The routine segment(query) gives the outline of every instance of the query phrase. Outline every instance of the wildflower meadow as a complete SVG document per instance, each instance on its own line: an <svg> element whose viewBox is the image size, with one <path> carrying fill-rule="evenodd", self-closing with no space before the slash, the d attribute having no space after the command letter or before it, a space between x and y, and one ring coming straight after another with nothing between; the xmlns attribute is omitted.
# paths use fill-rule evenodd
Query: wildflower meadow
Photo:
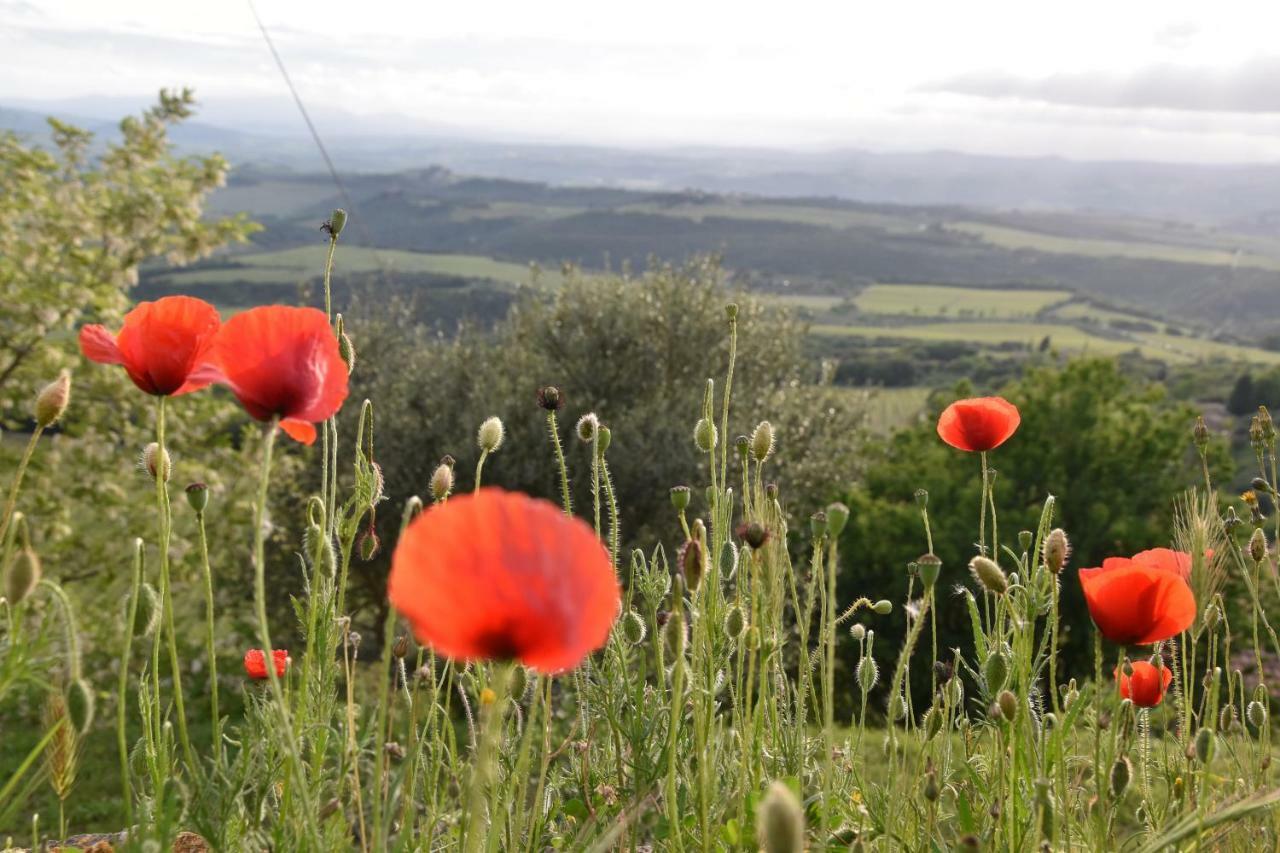
<svg viewBox="0 0 1280 853"><path fill-rule="evenodd" d="M931 504L928 474L913 485L911 541L880 542L902 556L905 596L887 580L851 590L839 573L861 555L841 546L847 525L880 525L841 502L797 508L771 476L789 449L773 423L783 415L744 406L737 359L766 342L741 333L739 304L726 301L719 321L723 345L699 381L701 405L678 413L696 461L664 495L665 528L636 546L613 467L610 410L575 411L573 382L530 383L516 408L528 429L492 416L475 424L475 468L445 456L414 496L389 495L379 453L380 400L353 398L349 382L367 367L364 342L333 309L329 284L348 214L336 209L325 224L324 308L269 304L222 317L212 304L180 294L134 304L118 327L85 323L75 330L82 359L130 380L107 405L142 420L151 436L140 452L145 529L118 531L129 540L121 601L76 601L44 570L30 520L47 498L24 489L25 475L80 395L65 371L29 400L33 429L7 481L0 530L4 587L0 608L0 723L28 702L39 706L40 731L0 783L0 813L16 826L9 849L300 851L799 850L1264 850L1280 845L1280 792L1272 766L1271 689L1262 666L1246 680L1237 657L1280 654L1265 602L1277 594L1276 428L1264 408L1253 421L1257 476L1243 503L1213 482L1209 429L1202 420L1175 427L1203 473L1155 499L1173 508L1174 523L1136 553L1114 553L1094 567L1076 562L1055 494L1035 495L1039 523L1013 530L1000 511L1019 484L998 474L1001 454L1020 442L1024 412L1004 397L967 397L946 404L928 439L972 472L974 503ZM246 470L217 472L252 509L234 529L223 523L228 491L175 479L187 407L212 394L238 403ZM79 761L95 738L115 757L93 771L110 779L117 824L86 827L67 819L85 779ZM363 563L386 547L391 554L378 625L360 635L349 594ZM506 488L496 465L516 436L537 436L543 494ZM223 613L229 567L213 562L220 537L248 544L242 612ZM280 508L271 499L290 457L311 470L306 500ZM934 552L938 514L973 537L965 553ZM94 623L109 669L83 666L81 633ZM282 609L270 603L287 570L303 584ZM940 644L939 617L963 625L959 646ZM175 547L175 515L195 528L194 547ZM1087 665L1068 671L1063 648L1081 643ZM282 543L279 514L290 513L303 535ZM82 472L67 468L44 480L73 489ZM43 789L54 792L56 813L28 806ZM243 636L233 668L218 648ZM392 536L379 537L375 516L394 519ZM1088 634L1066 637L1071 614ZM419 388L432 407L451 401ZM449 448L418 448L433 460Z"/></svg>

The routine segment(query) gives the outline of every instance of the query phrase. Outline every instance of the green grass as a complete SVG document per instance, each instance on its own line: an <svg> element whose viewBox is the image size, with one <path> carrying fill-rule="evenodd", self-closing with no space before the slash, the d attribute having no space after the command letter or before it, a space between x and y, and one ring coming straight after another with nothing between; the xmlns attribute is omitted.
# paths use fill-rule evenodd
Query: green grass
<svg viewBox="0 0 1280 853"><path fill-rule="evenodd" d="M1138 321L1151 323L1158 326L1167 324L1160 322L1114 310L1101 308L1090 303L1084 302L1071 302L1052 309L1051 316L1055 319L1060 319L1105 324L1112 321L1131 322Z"/></svg>
<svg viewBox="0 0 1280 853"><path fill-rule="evenodd" d="M722 218L753 221L772 221L841 229L870 227L896 233L907 233L919 230L920 224L906 217L899 217L867 211L774 203L735 202L728 200L720 200L715 203L702 204L686 203L667 205L655 203L640 203L619 208L619 212L654 214L687 219L699 222L709 218Z"/></svg>
<svg viewBox="0 0 1280 853"><path fill-rule="evenodd" d="M940 285L902 283L898 284L874 284L861 291L853 301L860 312L873 314L937 316L976 316L994 318L1030 317L1054 305L1071 298L1071 292L1063 290L999 289L955 287Z"/></svg>
<svg viewBox="0 0 1280 853"><path fill-rule="evenodd" d="M971 235L993 245L1010 250L1033 250L1047 253L1148 260L1227 267L1244 266L1280 272L1280 260L1239 251L1233 246L1210 248L1157 243L1131 242L1111 240L1065 237L976 222L961 221L946 224L946 229Z"/></svg>
<svg viewBox="0 0 1280 853"><path fill-rule="evenodd" d="M381 270L414 273L425 273L495 281L514 284L532 282L532 272L528 265L499 261L479 255L440 254L351 246L344 246L338 254L334 270L337 275L347 272L368 272ZM327 250L323 245L268 252L261 252L235 256L236 268L182 270L163 276L160 280L170 285L217 284L240 282L292 285L322 274ZM562 277L557 270L543 272L542 281L558 283Z"/></svg>

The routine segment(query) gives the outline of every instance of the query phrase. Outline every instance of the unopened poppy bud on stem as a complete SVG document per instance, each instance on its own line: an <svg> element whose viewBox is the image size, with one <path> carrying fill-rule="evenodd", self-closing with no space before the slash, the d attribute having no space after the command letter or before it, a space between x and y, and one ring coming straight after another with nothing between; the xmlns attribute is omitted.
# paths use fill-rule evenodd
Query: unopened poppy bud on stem
<svg viewBox="0 0 1280 853"><path fill-rule="evenodd" d="M1250 558L1256 563L1260 563L1267 557L1267 545L1266 536L1262 528L1256 528L1248 543L1248 550Z"/></svg>
<svg viewBox="0 0 1280 853"><path fill-rule="evenodd" d="M167 450L160 447L158 443L152 442L145 447L140 461L143 469L154 479L158 477L167 483L169 479L171 470L171 459Z"/></svg>
<svg viewBox="0 0 1280 853"><path fill-rule="evenodd" d="M1258 406L1258 415L1257 415L1262 432L1262 438L1265 444L1269 446L1275 442L1276 436L1276 431L1274 423L1268 409L1265 405Z"/></svg>
<svg viewBox="0 0 1280 853"><path fill-rule="evenodd" d="M437 466L433 473L430 484L430 492L434 501L439 502L447 498L454 488L454 475L452 465L443 462Z"/></svg>
<svg viewBox="0 0 1280 853"><path fill-rule="evenodd" d="M775 781L771 783L765 796L759 806L757 831L759 844L765 853L803 853L805 841L805 824L803 807L791 789L782 782Z"/></svg>
<svg viewBox="0 0 1280 853"><path fill-rule="evenodd" d="M1065 566L1070 554L1070 546L1068 538L1064 530L1055 527L1047 536L1042 547L1042 555L1044 563L1049 570L1055 574L1059 574Z"/></svg>
<svg viewBox="0 0 1280 853"><path fill-rule="evenodd" d="M750 522L739 527L737 531L738 535L745 543L749 547L753 550L758 550L764 546L769 538L769 531L761 524L757 522Z"/></svg>
<svg viewBox="0 0 1280 853"><path fill-rule="evenodd" d="M1008 690L1000 692L997 702L1001 712L1005 719L1011 722L1016 719L1018 712L1018 701L1016 695Z"/></svg>
<svg viewBox="0 0 1280 853"><path fill-rule="evenodd" d="M770 422L766 420L759 423L753 431L750 439L752 456L757 463L763 463L773 454L775 441L773 428Z"/></svg>
<svg viewBox="0 0 1280 853"><path fill-rule="evenodd" d="M844 503L836 502L829 505L825 510L828 522L828 532L833 539L839 537L846 525L848 521L850 513L849 509Z"/></svg>
<svg viewBox="0 0 1280 853"><path fill-rule="evenodd" d="M585 443L591 443L595 439L597 430L599 426L599 418L593 413L589 413L582 416L578 421L576 427L576 431L579 439Z"/></svg>
<svg viewBox="0 0 1280 853"><path fill-rule="evenodd" d="M718 430L710 419L705 417L700 419L695 426L694 435L695 444L700 451L707 453L711 451L717 446L718 438Z"/></svg>
<svg viewBox="0 0 1280 853"><path fill-rule="evenodd" d="M1193 429L1193 440L1196 447L1202 451L1207 447L1210 439L1210 432L1204 420L1203 416L1197 416Z"/></svg>
<svg viewBox="0 0 1280 853"><path fill-rule="evenodd" d="M888 615L892 612L893 607L891 601L884 599L876 601L872 606L872 611L881 616Z"/></svg>
<svg viewBox="0 0 1280 853"><path fill-rule="evenodd" d="M546 411L551 412L556 412L563 408L564 402L564 395L558 387L549 385L540 387L536 395L537 405Z"/></svg>
<svg viewBox="0 0 1280 853"><path fill-rule="evenodd" d="M1213 758L1215 743L1215 739L1213 731L1207 728L1201 728L1197 733L1194 742L1194 754L1196 758L1201 764L1208 765Z"/></svg>
<svg viewBox="0 0 1280 853"><path fill-rule="evenodd" d="M611 443L611 431L607 426L601 425L598 430L598 436L596 444L598 454L603 457Z"/></svg>
<svg viewBox="0 0 1280 853"><path fill-rule="evenodd" d="M35 407L35 419L40 428L46 428L57 422L65 411L69 401L71 385L70 373L64 369L55 380L44 387L37 396Z"/></svg>
<svg viewBox="0 0 1280 853"><path fill-rule="evenodd" d="M1132 766L1127 756L1120 756L1113 765L1110 774L1110 788L1113 796L1118 798L1124 794L1132 777Z"/></svg>
<svg viewBox="0 0 1280 853"><path fill-rule="evenodd" d="M477 434L477 442L482 451L492 453L500 448L505 438L505 431L503 423L498 417L492 416L485 420L480 427Z"/></svg>
<svg viewBox="0 0 1280 853"><path fill-rule="evenodd" d="M19 553L17 559L10 565L5 585L5 594L11 606L19 604L33 592L40 580L42 575L41 563L37 554L29 548L23 548Z"/></svg>
<svg viewBox="0 0 1280 853"><path fill-rule="evenodd" d="M345 227L348 218L345 210L338 208L333 210L328 221L326 223L326 229L332 239L336 240Z"/></svg>
<svg viewBox="0 0 1280 853"><path fill-rule="evenodd" d="M996 562L986 557L980 555L974 557L969 564L970 571L974 578L986 591L998 595L1002 595L1008 591L1009 583L1006 575Z"/></svg>
<svg viewBox="0 0 1280 853"><path fill-rule="evenodd" d="M740 435L735 438L734 443L735 448L741 460L745 463L750 453L751 446L751 442L749 437L745 435Z"/></svg>

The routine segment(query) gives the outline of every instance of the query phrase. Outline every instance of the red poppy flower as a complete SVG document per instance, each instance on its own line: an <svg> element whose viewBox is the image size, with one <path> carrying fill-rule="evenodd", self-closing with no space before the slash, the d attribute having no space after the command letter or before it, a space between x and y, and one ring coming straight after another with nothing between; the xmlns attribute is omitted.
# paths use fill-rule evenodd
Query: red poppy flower
<svg viewBox="0 0 1280 853"><path fill-rule="evenodd" d="M325 313L317 309L286 306L263 306L235 315L223 325L215 340L210 359L201 374L229 387L252 417L263 422L279 417L282 430L305 445L313 443L317 434L314 423L326 420L337 412L348 394L348 371Z"/></svg>
<svg viewBox="0 0 1280 853"><path fill-rule="evenodd" d="M148 394L163 396L184 394L209 385L209 379L193 376L204 360L220 327L220 318L216 309L207 302L189 296L168 296L155 301L140 303L125 316L122 330L115 336L100 324L87 325L80 330L79 340L82 352L86 358L99 363L122 365L135 385Z"/></svg>
<svg viewBox="0 0 1280 853"><path fill-rule="evenodd" d="M946 443L958 449L970 452L985 452L1000 446L1015 432L1020 423L1020 414L1015 405L1000 397L986 397L959 400L948 406L939 417L937 432Z"/></svg>
<svg viewBox="0 0 1280 853"><path fill-rule="evenodd" d="M544 674L576 667L589 653L604 644L620 607L620 590L608 554L590 527L549 502L495 488L486 488L473 495L456 496L423 512L404 530L393 555L387 593L392 604L410 623L418 639L445 657L462 660L515 658Z"/></svg>
<svg viewBox="0 0 1280 853"><path fill-rule="evenodd" d="M244 656L244 667L247 675L251 678L257 680L263 680L268 678L264 652L260 649L249 649ZM285 675L290 659L287 650L279 649L273 649L272 654L276 676L281 678Z"/></svg>
<svg viewBox="0 0 1280 853"><path fill-rule="evenodd" d="M1176 560L1151 557L1148 551L1131 558L1107 558L1100 568L1080 569L1078 574L1091 617L1104 636L1114 642L1124 644L1146 644L1161 641L1177 635L1191 625L1196 615L1195 597Z"/></svg>
<svg viewBox="0 0 1280 853"><path fill-rule="evenodd" d="M1115 672L1120 694L1124 698L1130 699L1134 705L1141 707L1153 707L1159 704L1172 680L1172 673L1168 666L1157 667L1148 661L1131 662L1132 676L1126 676L1119 668Z"/></svg>

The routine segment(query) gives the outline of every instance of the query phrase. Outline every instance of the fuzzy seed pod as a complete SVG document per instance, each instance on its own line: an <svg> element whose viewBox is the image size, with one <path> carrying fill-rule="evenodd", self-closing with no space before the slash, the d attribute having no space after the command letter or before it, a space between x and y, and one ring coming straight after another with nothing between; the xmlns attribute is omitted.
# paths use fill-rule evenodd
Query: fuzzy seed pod
<svg viewBox="0 0 1280 853"><path fill-rule="evenodd" d="M917 559L916 563L921 580L926 589L933 589L940 575L942 560L932 553L926 553Z"/></svg>
<svg viewBox="0 0 1280 853"><path fill-rule="evenodd" d="M670 499L673 506L678 512L683 512L688 506L690 502L691 492L690 487L681 485L670 488Z"/></svg>
<svg viewBox="0 0 1280 853"><path fill-rule="evenodd" d="M1256 415L1251 418L1250 426L1248 432L1251 444L1255 452L1259 452L1265 448L1265 442L1262 425L1259 417ZM1207 427L1205 434L1207 444Z"/></svg>
<svg viewBox="0 0 1280 853"><path fill-rule="evenodd" d="M1194 755L1199 762L1204 765L1208 765L1212 760L1215 749L1215 737L1213 731L1207 728L1201 728L1196 734L1194 742Z"/></svg>
<svg viewBox="0 0 1280 853"><path fill-rule="evenodd" d="M1009 668L1009 660L1000 650L991 652L983 666L983 673L988 691L993 692L1003 687L1008 676Z"/></svg>
<svg viewBox="0 0 1280 853"><path fill-rule="evenodd" d="M578 421L576 427L576 431L579 439L585 443L590 443L594 441L599 424L599 418L593 413L589 413L582 416Z"/></svg>
<svg viewBox="0 0 1280 853"><path fill-rule="evenodd" d="M727 303L725 306L726 317L728 321L733 322L737 319L739 312L739 307L737 303Z"/></svg>
<svg viewBox="0 0 1280 853"><path fill-rule="evenodd" d="M1193 429L1193 442L1198 449L1203 450L1207 447L1210 439L1210 432L1204 420L1203 416L1197 416Z"/></svg>
<svg viewBox="0 0 1280 853"><path fill-rule="evenodd" d="M94 695L88 683L83 678L76 678L70 682L66 695L66 703L68 714L68 718L78 733L85 734L93 721L95 704Z"/></svg>
<svg viewBox="0 0 1280 853"><path fill-rule="evenodd" d="M1010 690L1003 690L996 699L1001 712L1005 719L1011 722L1015 720L1018 713L1019 703L1017 698Z"/></svg>
<svg viewBox="0 0 1280 853"><path fill-rule="evenodd" d="M489 453L494 452L500 448L505 438L505 430L502 422L497 416L491 416L484 421L477 432L477 442L482 451Z"/></svg>
<svg viewBox="0 0 1280 853"><path fill-rule="evenodd" d="M529 684L528 671L524 666L516 665L510 674L509 695L512 699L518 703L522 700L527 690Z"/></svg>
<svg viewBox="0 0 1280 853"><path fill-rule="evenodd" d="M549 386L540 387L536 395L536 400L539 407L549 412L556 412L563 408L564 404L564 396L562 392L557 386Z"/></svg>
<svg viewBox="0 0 1280 853"><path fill-rule="evenodd" d="M995 561L983 556L974 556L969 565L970 572L978 583L987 591L999 595L1005 594L1009 586L1008 578Z"/></svg>
<svg viewBox="0 0 1280 853"><path fill-rule="evenodd" d="M734 605L727 613L725 618L724 629L727 636L731 639L736 639L741 636L746 626L746 621L743 609L738 605Z"/></svg>
<svg viewBox="0 0 1280 853"><path fill-rule="evenodd" d="M734 447L741 461L745 463L749 456L750 452L750 438L745 435L738 435L734 441Z"/></svg>
<svg viewBox="0 0 1280 853"><path fill-rule="evenodd" d="M647 635L646 623L641 615L632 609L627 615L620 620L623 637L635 646L643 643Z"/></svg>
<svg viewBox="0 0 1280 853"><path fill-rule="evenodd" d="M918 489L913 493L918 507L922 510L927 509L929 497L928 491L924 489Z"/></svg>
<svg viewBox="0 0 1280 853"><path fill-rule="evenodd" d="M159 476L165 483L169 480L171 469L171 459L167 449L163 449L155 442L151 442L144 449L140 461L140 465L154 480Z"/></svg>
<svg viewBox="0 0 1280 853"><path fill-rule="evenodd" d="M1248 552L1251 559L1256 563L1260 563L1266 558L1267 552L1267 543L1266 536L1262 528L1256 528L1248 543Z"/></svg>
<svg viewBox="0 0 1280 853"><path fill-rule="evenodd" d="M873 613L883 616L891 614L894 607L890 601L882 599L875 602L872 606Z"/></svg>
<svg viewBox="0 0 1280 853"><path fill-rule="evenodd" d="M696 423L693 435L696 447L702 452L708 453L716 447L718 442L718 431L711 419L703 417Z"/></svg>
<svg viewBox="0 0 1280 853"><path fill-rule="evenodd" d="M394 642L392 648L392 653L395 658L402 659L406 657L410 648L410 643L408 635L400 634Z"/></svg>
<svg viewBox="0 0 1280 853"><path fill-rule="evenodd" d="M331 239L336 240L345 227L348 217L346 211L340 208L336 208L332 212L329 219L326 224Z"/></svg>
<svg viewBox="0 0 1280 853"><path fill-rule="evenodd" d="M1070 554L1070 545L1068 537L1061 528L1055 528L1049 534L1044 541L1042 549L1042 556L1044 563L1053 574L1060 574L1066 564Z"/></svg>
<svg viewBox="0 0 1280 853"><path fill-rule="evenodd" d="M829 505L826 509L829 535L834 539L839 537L845 526L849 518L849 509L844 503L836 502Z"/></svg>
<svg viewBox="0 0 1280 853"><path fill-rule="evenodd" d="M1018 541L1021 551L1025 553L1029 551L1033 543L1034 537L1031 531L1023 530L1018 533Z"/></svg>
<svg viewBox="0 0 1280 853"><path fill-rule="evenodd" d="M1110 775L1110 788L1113 796L1117 798L1123 795L1129 784L1132 777L1132 766L1127 756L1120 756L1112 767Z"/></svg>
<svg viewBox="0 0 1280 853"><path fill-rule="evenodd" d="M810 520L811 535L815 542L820 542L825 538L828 527L827 518L825 512L819 511L811 515Z"/></svg>
<svg viewBox="0 0 1280 853"><path fill-rule="evenodd" d="M867 656L860 660L856 668L855 674L857 683L863 692L868 692L873 689L878 682L879 673L878 666L873 657Z"/></svg>
<svg viewBox="0 0 1280 853"><path fill-rule="evenodd" d="M766 420L759 423L752 432L750 440L752 456L757 463L763 463L773 454L775 447L774 431L770 422Z"/></svg>
<svg viewBox="0 0 1280 853"><path fill-rule="evenodd" d="M201 482L192 483L185 487L185 492L187 501L191 508L198 514L203 513L207 507L209 498L209 487L205 484Z"/></svg>
<svg viewBox="0 0 1280 853"><path fill-rule="evenodd" d="M445 500L453 490L454 484L454 475L452 466L442 463L435 469L430 482L430 492L434 501L439 502Z"/></svg>
<svg viewBox="0 0 1280 853"><path fill-rule="evenodd" d="M1265 705L1261 701L1254 700L1249 703L1246 710L1246 715L1249 723L1258 729L1262 729L1266 727L1268 719L1268 711Z"/></svg>
<svg viewBox="0 0 1280 853"><path fill-rule="evenodd" d="M68 371L63 370L55 380L44 387L37 395L35 406L35 419L40 428L46 428L54 424L60 419L68 404L71 390L71 379Z"/></svg>
<svg viewBox="0 0 1280 853"><path fill-rule="evenodd" d="M805 846L805 823L803 807L791 789L781 782L776 781L771 783L765 796L760 803L757 815L757 836L759 844L764 853L803 853Z"/></svg>
<svg viewBox="0 0 1280 853"><path fill-rule="evenodd" d="M866 635L866 628L860 623L854 623L850 628L850 635L855 641L859 642L863 641Z"/></svg>
<svg viewBox="0 0 1280 853"><path fill-rule="evenodd" d="M9 568L5 586L5 593L10 605L17 605L26 598L34 591L42 576L42 569L41 562L35 551L29 548L23 548Z"/></svg>
<svg viewBox="0 0 1280 853"><path fill-rule="evenodd" d="M769 531L761 524L757 522L751 522L740 526L737 532L739 536L750 549L754 550L758 550L764 546L769 538Z"/></svg>

